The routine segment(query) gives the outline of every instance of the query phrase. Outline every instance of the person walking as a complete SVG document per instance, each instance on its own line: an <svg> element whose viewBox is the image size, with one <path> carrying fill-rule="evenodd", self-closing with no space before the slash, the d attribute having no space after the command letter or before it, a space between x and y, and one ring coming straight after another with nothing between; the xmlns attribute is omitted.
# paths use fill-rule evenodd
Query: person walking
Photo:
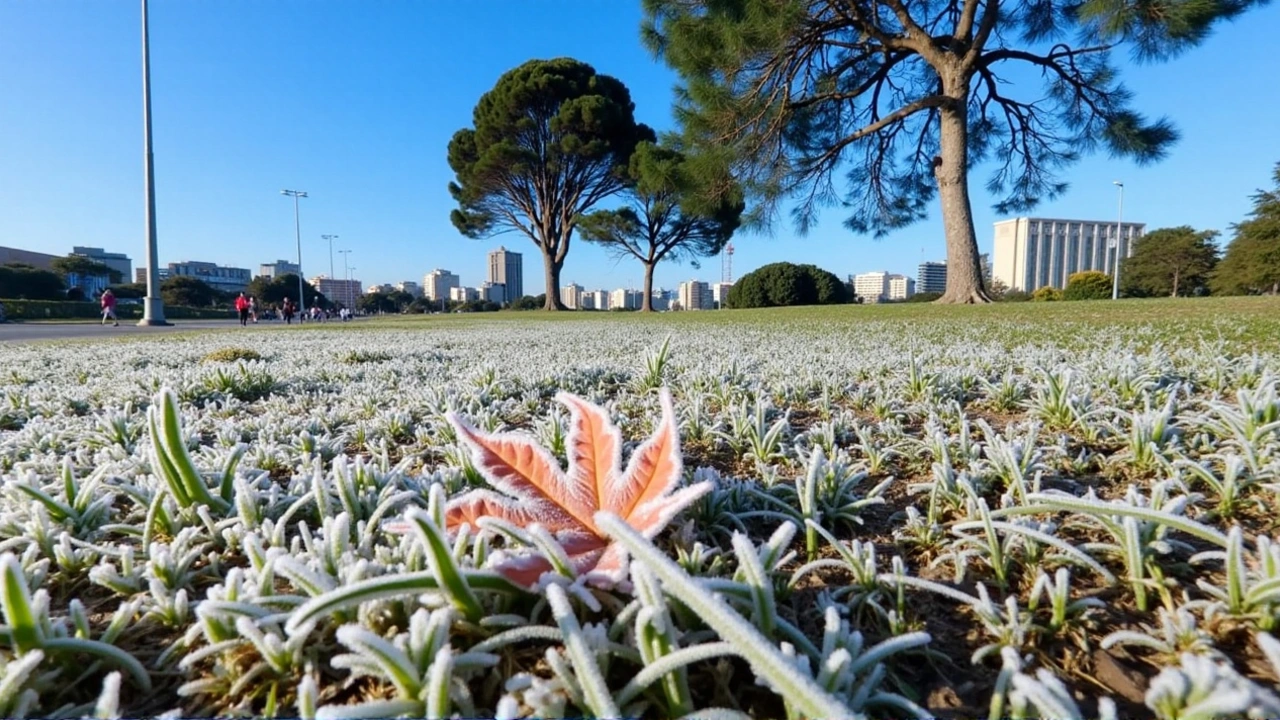
<svg viewBox="0 0 1280 720"><path fill-rule="evenodd" d="M235 308L239 315L240 324L246 327L249 316L250 304L245 294L241 291L235 302Z"/></svg>
<svg viewBox="0 0 1280 720"><path fill-rule="evenodd" d="M251 320L256 325L258 321L257 314L257 307L256 300L252 295L248 299L249 312Z"/></svg>
<svg viewBox="0 0 1280 720"><path fill-rule="evenodd" d="M100 324L104 325L109 317L113 322L113 326L118 326L118 319L115 311L116 299L111 289L107 288L100 297L100 305L102 312L102 320Z"/></svg>

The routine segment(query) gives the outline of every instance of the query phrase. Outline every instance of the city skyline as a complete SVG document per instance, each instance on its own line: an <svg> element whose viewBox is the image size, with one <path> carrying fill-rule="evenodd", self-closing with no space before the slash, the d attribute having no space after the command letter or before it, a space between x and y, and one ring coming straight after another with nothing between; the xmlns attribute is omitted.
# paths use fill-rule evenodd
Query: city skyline
<svg viewBox="0 0 1280 720"><path fill-rule="evenodd" d="M293 257L293 212L279 203L279 187L305 187L310 194L300 213L305 275L329 270L325 234L339 234L367 284L399 282L404 268L454 267L470 278L491 245L503 244L527 257L526 295L543 292L542 260L533 244L512 234L476 242L463 238L449 222L447 139L468 122L475 103L501 73L532 57L574 56L623 81L631 90L639 118L661 131L671 129L672 72L654 61L638 42L639 4L567 0L554 12L484 0L474 3L397 5L372 11L350 3L319 4L300 15L281 5L242 2L197 4L157 0L150 10L160 266L194 256L226 266ZM51 1L0 4L0 79L12 101L0 110L7 131L0 139L0 191L16 210L0 217L0 238L35 251L63 254L66 238L143 258L139 110L136 7ZM1167 159L1147 167L1090 155L1066 172L1070 192L1031 211L1039 217L1109 217L1115 208L1113 180L1126 182L1126 211L1154 228L1186 224L1224 232L1247 213L1252 192L1266 184L1280 141L1269 129L1278 101L1266 96L1247 106L1239 101L1268 80L1267 29L1280 20L1280 5L1251 13L1249 22L1224 23L1196 52L1162 65L1124 67L1125 80L1143 113L1170 114L1184 135ZM928 219L878 241L846 232L838 207L825 210L810 237L798 237L789 221L777 224L772 237L742 232L735 237L737 273L779 260L817 264L840 274L882 266L908 272L922 260L946 257L939 214L931 205ZM638 285L639 263L612 260L603 250L576 238L561 279L586 278L605 286ZM709 261L699 271L686 264L660 263L655 281L670 288L691 275L717 280ZM973 186L975 223L982 229L998 219L981 184ZM492 28L470 20L500 10L520 30ZM427 84L419 80L422 70L442 63L456 69ZM1222 144L1223 127L1251 140L1248 150ZM1187 84L1197 85L1195 112L1184 111ZM452 58L469 49L474 61L455 67ZM979 233L980 251L992 252L992 236ZM260 72L284 64L299 69L289 74ZM343 42L350 37L379 37L379 42ZM429 35L446 26L457 32Z"/></svg>

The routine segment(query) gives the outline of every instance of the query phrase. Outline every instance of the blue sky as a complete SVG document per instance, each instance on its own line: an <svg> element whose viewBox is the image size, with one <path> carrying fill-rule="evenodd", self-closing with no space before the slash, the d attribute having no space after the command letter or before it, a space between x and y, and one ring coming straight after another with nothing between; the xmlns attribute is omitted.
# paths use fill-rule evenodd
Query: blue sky
<svg viewBox="0 0 1280 720"><path fill-rule="evenodd" d="M669 127L673 74L649 55L638 41L639 1L621 0L151 0L153 110L161 264L186 258L248 267L295 255L293 207L280 188L306 189L312 197L302 200L303 262L307 275L329 272L329 252L321 234L339 234L334 250L349 249L355 276L368 283L416 280L436 266L455 271L468 286L482 282L487 251L502 244L524 253L526 293L542 291L541 261L531 241L512 235L478 241L460 237L449 221L447 142L502 72L530 58L573 56L623 80L631 88L639 119L661 129ZM0 9L0 244L59 254L78 244L102 247L144 258L139 8L136 0L2 0ZM1167 161L1146 168L1096 155L1068 169L1069 195L1036 211L1036 215L1112 219L1116 212L1115 178L1126 182L1125 219L1146 222L1149 228L1186 224L1225 231L1249 210L1249 195L1267 183L1280 154L1280 95L1275 95L1274 35L1280 27L1280 3L1219 27L1209 42L1170 64L1121 67L1143 113L1172 116L1184 136ZM920 260L945 257L939 215L880 241L847 233L835 207L803 238L784 223L772 236L744 235L736 239L735 276L774 260L813 262L840 274L882 269L913 274ZM637 285L642 277L639 263L612 260L596 247L575 242L561 280L601 288ZM972 187L980 247L990 249L994 215L979 172ZM686 265L660 266L655 282L668 288L689 277L718 280L720 264L715 258L696 271Z"/></svg>

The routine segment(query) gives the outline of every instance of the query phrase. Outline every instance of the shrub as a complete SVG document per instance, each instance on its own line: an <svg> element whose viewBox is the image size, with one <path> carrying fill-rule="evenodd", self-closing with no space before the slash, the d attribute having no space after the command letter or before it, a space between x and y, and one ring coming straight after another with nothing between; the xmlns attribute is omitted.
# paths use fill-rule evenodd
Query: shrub
<svg viewBox="0 0 1280 720"><path fill-rule="evenodd" d="M941 297L943 293L937 292L926 292L922 293L917 293L906 300L906 302L913 303L925 303L935 301Z"/></svg>
<svg viewBox="0 0 1280 720"><path fill-rule="evenodd" d="M1032 300L1032 295L1024 291L1011 290L1003 293L999 299L1000 302L1026 302Z"/></svg>
<svg viewBox="0 0 1280 720"><path fill-rule="evenodd" d="M1046 302L1061 301L1063 298L1063 292L1050 286L1046 286L1040 288L1030 295L1031 300L1038 302Z"/></svg>
<svg viewBox="0 0 1280 720"><path fill-rule="evenodd" d="M101 310L98 302L82 302L39 300L27 300L3 298L7 317L12 320L77 319L95 319L101 317ZM171 320L186 319L222 319L231 317L230 311L223 309L197 308L166 305L164 311L166 318ZM125 304L121 303L116 305L116 312L121 320L141 319L144 307L140 304Z"/></svg>
<svg viewBox="0 0 1280 720"><path fill-rule="evenodd" d="M243 360L250 361L261 360L262 356L257 351L247 348L227 347L209 353L202 358L202 362L234 362Z"/></svg>
<svg viewBox="0 0 1280 720"><path fill-rule="evenodd" d="M1070 301L1077 300L1096 300L1110 298L1112 293L1112 279L1110 275L1099 271L1084 271L1069 275L1067 285L1062 295L1062 299Z"/></svg>
<svg viewBox="0 0 1280 720"><path fill-rule="evenodd" d="M744 308L848 303L849 299L848 288L834 274L810 264L800 265L787 262L780 262L763 266L739 279L730 290L728 297L728 306L732 308Z"/></svg>

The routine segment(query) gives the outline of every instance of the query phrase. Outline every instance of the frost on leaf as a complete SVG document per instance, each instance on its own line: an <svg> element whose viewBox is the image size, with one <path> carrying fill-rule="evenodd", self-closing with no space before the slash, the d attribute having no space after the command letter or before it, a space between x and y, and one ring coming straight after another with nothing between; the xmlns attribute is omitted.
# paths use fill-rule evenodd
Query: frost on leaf
<svg viewBox="0 0 1280 720"><path fill-rule="evenodd" d="M621 462L622 440L620 431L602 408L564 391L555 396L571 412L571 427L566 444L569 468L565 473L551 453L523 434L485 434L451 412L447 417L464 443L471 449L474 464L493 489L470 490L449 502L445 510L446 529L453 532L466 524L477 530L480 518L491 517L525 528L540 524L563 545L575 572L594 584L608 586L621 581L626 573L626 552L603 535L593 522L597 511L615 513L646 538L653 538L678 513L712 488L711 482L701 482L676 491L682 466L676 420L669 392L661 390L662 418L654 434L633 452L624 470ZM532 588L552 564L540 555L511 556L494 567L513 582Z"/></svg>

